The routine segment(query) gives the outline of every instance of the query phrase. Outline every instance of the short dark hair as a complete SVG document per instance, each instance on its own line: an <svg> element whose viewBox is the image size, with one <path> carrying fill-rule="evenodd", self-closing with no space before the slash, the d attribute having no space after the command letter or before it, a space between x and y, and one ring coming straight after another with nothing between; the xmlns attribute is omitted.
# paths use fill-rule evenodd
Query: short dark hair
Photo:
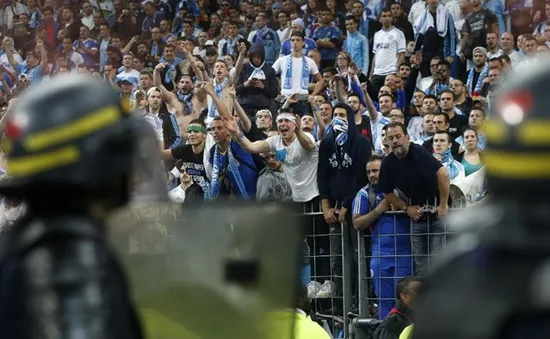
<svg viewBox="0 0 550 339"><path fill-rule="evenodd" d="M450 133L447 131L436 131L434 134L434 135L439 134L443 134L447 135L447 139L450 144L452 141L452 139Z"/></svg>
<svg viewBox="0 0 550 339"><path fill-rule="evenodd" d="M417 277L404 277L398 281L396 288L396 298L401 301L401 294L403 293L407 293L410 291L410 287L411 283L416 282L422 283L422 279Z"/></svg>
<svg viewBox="0 0 550 339"><path fill-rule="evenodd" d="M449 122L449 116L447 114L440 112L434 114L434 118L438 116L443 116L445 121L445 124L448 124Z"/></svg>
<svg viewBox="0 0 550 339"><path fill-rule="evenodd" d="M380 13L389 12L391 13L391 7L386 7L382 8L382 9Z"/></svg>
<svg viewBox="0 0 550 339"><path fill-rule="evenodd" d="M441 65L448 67L446 68L451 69L451 65L447 60L443 59L438 62L438 66L443 66Z"/></svg>
<svg viewBox="0 0 550 339"><path fill-rule="evenodd" d="M439 93L439 97L440 99L442 95L445 94L450 94L452 97L454 102L454 94L451 90L447 89L443 90Z"/></svg>
<svg viewBox="0 0 550 339"><path fill-rule="evenodd" d="M397 122L393 121L395 122L391 122L385 126L387 126L387 129L392 128L401 128L405 136L409 134L408 133L407 129L404 124L400 122Z"/></svg>
<svg viewBox="0 0 550 339"><path fill-rule="evenodd" d="M438 102L438 98L436 96L429 94L431 95L427 95L422 99L424 100L429 99L433 99L436 103Z"/></svg>
<svg viewBox="0 0 550 339"><path fill-rule="evenodd" d="M294 37L298 37L302 39L303 40L305 40L305 37L303 33L295 30L293 30L290 36L290 38Z"/></svg>
<svg viewBox="0 0 550 339"><path fill-rule="evenodd" d="M356 23L358 23L358 19L354 16L353 15L349 15L345 17L345 21L352 20Z"/></svg>
<svg viewBox="0 0 550 339"><path fill-rule="evenodd" d="M325 73L329 72L333 75L334 75L338 74L338 72L335 67L330 66L328 67L324 67L326 68L322 69L321 73Z"/></svg>
<svg viewBox="0 0 550 339"><path fill-rule="evenodd" d="M385 158L383 156L376 154L372 155L371 154L370 160L366 163L369 163L375 161L381 161Z"/></svg>
<svg viewBox="0 0 550 339"><path fill-rule="evenodd" d="M394 101L395 103L395 99L394 96L390 94L385 93L378 96L379 101L382 97L390 97L393 103Z"/></svg>
<svg viewBox="0 0 550 339"><path fill-rule="evenodd" d="M498 57L498 58L501 62L506 61L508 63L512 62L511 61L510 57L508 55L504 54L503 54ZM550 4L550 3L546 3L549 4Z"/></svg>
<svg viewBox="0 0 550 339"><path fill-rule="evenodd" d="M361 97L356 93L354 92L348 95L348 99L352 97L357 97L360 101L361 99Z"/></svg>

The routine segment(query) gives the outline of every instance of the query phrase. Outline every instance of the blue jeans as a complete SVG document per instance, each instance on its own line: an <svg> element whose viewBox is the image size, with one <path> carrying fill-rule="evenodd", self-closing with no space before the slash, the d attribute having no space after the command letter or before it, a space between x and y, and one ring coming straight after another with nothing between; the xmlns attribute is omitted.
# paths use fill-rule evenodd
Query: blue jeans
<svg viewBox="0 0 550 339"><path fill-rule="evenodd" d="M416 268L416 275L421 276L426 275L429 268L431 256L437 255L442 251L444 240L444 224L442 220L438 219L435 214L426 214L425 218L418 221L412 221L411 232L413 256L415 260Z"/></svg>

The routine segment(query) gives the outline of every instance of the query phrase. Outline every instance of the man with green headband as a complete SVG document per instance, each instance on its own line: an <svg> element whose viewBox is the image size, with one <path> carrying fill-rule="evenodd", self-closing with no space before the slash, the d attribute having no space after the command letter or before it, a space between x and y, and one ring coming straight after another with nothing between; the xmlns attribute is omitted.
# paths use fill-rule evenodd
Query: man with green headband
<svg viewBox="0 0 550 339"><path fill-rule="evenodd" d="M200 184L206 180L206 175L203 158L204 155L205 143L207 136L207 131L204 123L199 118L191 121L187 128L188 136L187 142L174 149L165 149L162 154L164 160L181 160L182 167L186 169L187 173L191 178L192 182ZM179 178L180 174L179 168L174 168L171 173L177 178Z"/></svg>

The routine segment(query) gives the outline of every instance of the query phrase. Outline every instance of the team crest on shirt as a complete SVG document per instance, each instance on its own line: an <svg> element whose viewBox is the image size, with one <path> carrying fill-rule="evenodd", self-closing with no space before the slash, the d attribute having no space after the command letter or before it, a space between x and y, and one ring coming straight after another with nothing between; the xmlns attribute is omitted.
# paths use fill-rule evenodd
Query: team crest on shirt
<svg viewBox="0 0 550 339"><path fill-rule="evenodd" d="M387 38L388 40L393 41L394 39L393 35L388 35Z"/></svg>

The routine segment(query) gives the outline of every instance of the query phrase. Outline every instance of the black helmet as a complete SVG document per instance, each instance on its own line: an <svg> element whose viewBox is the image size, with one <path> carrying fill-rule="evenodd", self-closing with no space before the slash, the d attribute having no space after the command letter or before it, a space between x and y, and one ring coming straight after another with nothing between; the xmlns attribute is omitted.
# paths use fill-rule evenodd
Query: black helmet
<svg viewBox="0 0 550 339"><path fill-rule="evenodd" d="M508 79L501 89L491 108L493 112L491 118L487 122L485 130L488 142L484 158L489 192L494 193L502 197L524 195L533 196L547 193L550 188L550 95L548 88L550 81L550 63L546 60L538 60L529 65L522 73L514 74L514 78Z"/></svg>
<svg viewBox="0 0 550 339"><path fill-rule="evenodd" d="M94 77L82 75L63 75L33 87L19 99L9 114L6 128L4 148L7 154L7 171L13 178L0 186L0 190L8 196L18 195L24 197L34 194L29 192L51 190L52 195L58 187L67 187L82 191L92 190L119 178L132 174L137 153L143 146L142 136L150 132L143 124L143 120L129 115L127 108L121 106L120 95L109 85ZM153 149L158 152L158 148L153 144Z"/></svg>

